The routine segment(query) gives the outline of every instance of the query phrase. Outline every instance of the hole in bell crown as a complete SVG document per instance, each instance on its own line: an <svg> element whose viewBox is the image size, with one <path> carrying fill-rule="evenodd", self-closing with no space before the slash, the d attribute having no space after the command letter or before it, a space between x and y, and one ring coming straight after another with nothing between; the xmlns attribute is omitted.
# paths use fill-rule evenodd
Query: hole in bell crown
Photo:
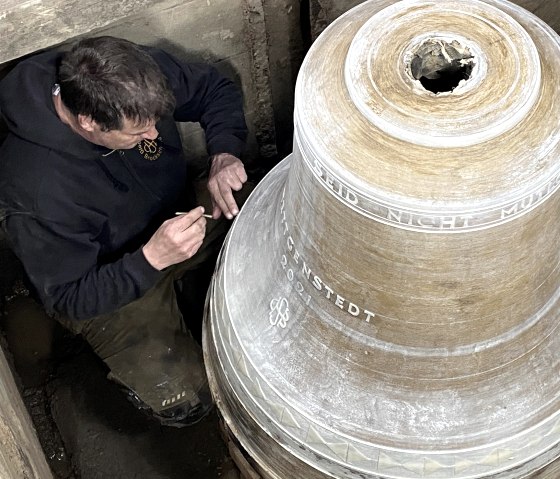
<svg viewBox="0 0 560 479"><path fill-rule="evenodd" d="M456 41L447 41L440 39L427 39L418 46L411 59L410 68L413 78L419 81L425 89L437 94L439 93L452 92L461 82L469 79L475 64L474 57L469 49Z"/></svg>

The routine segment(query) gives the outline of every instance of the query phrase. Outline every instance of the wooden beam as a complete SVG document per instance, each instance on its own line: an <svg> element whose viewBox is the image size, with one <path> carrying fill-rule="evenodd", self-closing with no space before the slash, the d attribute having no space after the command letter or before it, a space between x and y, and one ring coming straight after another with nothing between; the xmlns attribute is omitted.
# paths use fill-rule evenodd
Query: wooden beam
<svg viewBox="0 0 560 479"><path fill-rule="evenodd" d="M11 370L0 346L0 478L5 479L52 479L52 475L37 437L29 415L24 405L12 375Z"/></svg>
<svg viewBox="0 0 560 479"><path fill-rule="evenodd" d="M8 61L42 49L56 45L74 37L88 33L130 16L134 16L144 13L149 8L162 3L170 4L169 0L29 0L25 1L11 0L0 0L0 64ZM186 3L177 0L173 4Z"/></svg>

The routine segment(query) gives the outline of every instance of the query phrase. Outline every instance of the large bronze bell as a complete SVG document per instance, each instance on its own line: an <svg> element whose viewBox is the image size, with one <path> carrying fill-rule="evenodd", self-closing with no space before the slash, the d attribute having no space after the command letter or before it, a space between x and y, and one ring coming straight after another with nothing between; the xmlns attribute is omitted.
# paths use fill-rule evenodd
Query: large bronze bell
<svg viewBox="0 0 560 479"><path fill-rule="evenodd" d="M340 17L315 41L300 71L296 89L294 152L266 177L252 195L229 233L209 295L204 348L212 390L225 421L266 478L493 478L560 477L557 459L560 454L560 193L560 40L553 30L526 10L504 0L369 0Z"/></svg>

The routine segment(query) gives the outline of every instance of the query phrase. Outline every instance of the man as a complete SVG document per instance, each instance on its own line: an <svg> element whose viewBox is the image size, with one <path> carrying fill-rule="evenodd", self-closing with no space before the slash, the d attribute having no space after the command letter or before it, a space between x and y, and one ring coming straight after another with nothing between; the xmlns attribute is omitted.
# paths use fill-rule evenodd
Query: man
<svg viewBox="0 0 560 479"><path fill-rule="evenodd" d="M232 219L239 211L232 192L241 189L247 178L240 156L247 135L240 94L234 85L209 66L182 64L161 50L144 48L122 39L101 37L81 40L68 53L46 52L20 62L0 84L0 108L10 132L0 151L0 209L4 211L4 230L46 310L75 332L81 334L110 368L109 376L123 386L132 402L156 416L164 424L179 426L196 422L210 411L211 401L200 348L185 329L176 301L174 285L186 271L200 265L217 246L225 231L220 216ZM187 169L175 121L200 122L205 131L210 162L208 189L211 199L212 220L205 220L203 207L192 204L192 191L187 190Z"/></svg>

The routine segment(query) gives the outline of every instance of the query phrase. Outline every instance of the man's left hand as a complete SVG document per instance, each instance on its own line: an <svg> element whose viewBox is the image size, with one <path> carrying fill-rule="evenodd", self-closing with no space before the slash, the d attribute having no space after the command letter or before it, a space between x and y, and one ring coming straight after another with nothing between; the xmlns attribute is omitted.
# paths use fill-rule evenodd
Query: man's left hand
<svg viewBox="0 0 560 479"><path fill-rule="evenodd" d="M213 208L212 215L214 219L219 218L222 213L230 220L239 213L239 209L233 195L233 191L239 191L247 180L247 176L244 166L240 159L228 153L222 153L213 156L211 160L211 165L208 182L208 189L211 196Z"/></svg>

